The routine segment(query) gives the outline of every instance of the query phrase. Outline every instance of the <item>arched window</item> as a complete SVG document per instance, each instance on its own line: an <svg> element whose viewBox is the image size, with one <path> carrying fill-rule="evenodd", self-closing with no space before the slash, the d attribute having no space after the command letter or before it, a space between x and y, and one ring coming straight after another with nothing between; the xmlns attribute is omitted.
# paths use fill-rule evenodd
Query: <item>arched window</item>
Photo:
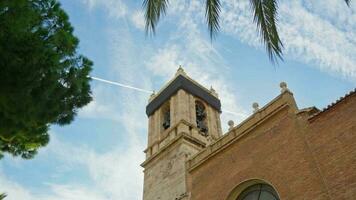
<svg viewBox="0 0 356 200"><path fill-rule="evenodd" d="M165 130L169 128L171 123L170 122L170 103L168 102L162 106L162 122L163 120L162 125L163 129Z"/></svg>
<svg viewBox="0 0 356 200"><path fill-rule="evenodd" d="M243 191L237 198L236 200L279 200L279 198L277 193L274 189L274 188L269 185L265 184L257 184L250 186Z"/></svg>
<svg viewBox="0 0 356 200"><path fill-rule="evenodd" d="M195 102L196 116L196 122L197 126L202 134L205 136L209 135L208 134L208 128L206 122L206 120L207 116L205 107L201 102L197 101Z"/></svg>

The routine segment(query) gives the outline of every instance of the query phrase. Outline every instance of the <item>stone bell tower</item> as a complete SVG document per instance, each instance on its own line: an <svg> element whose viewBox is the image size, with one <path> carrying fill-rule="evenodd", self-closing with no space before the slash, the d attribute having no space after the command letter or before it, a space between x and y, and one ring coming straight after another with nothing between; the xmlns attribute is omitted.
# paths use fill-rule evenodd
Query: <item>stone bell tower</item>
<svg viewBox="0 0 356 200"><path fill-rule="evenodd" d="M180 66L173 79L170 81L156 94L151 95L149 102L146 108L146 113L149 119L148 136L148 145L145 151L146 155L146 159L141 165L144 169L144 185L143 200L174 200L189 199L189 195L187 192L185 162L191 157L221 136L222 133L220 119L221 105L217 95L213 89L208 90L196 82L186 75L183 69Z"/></svg>

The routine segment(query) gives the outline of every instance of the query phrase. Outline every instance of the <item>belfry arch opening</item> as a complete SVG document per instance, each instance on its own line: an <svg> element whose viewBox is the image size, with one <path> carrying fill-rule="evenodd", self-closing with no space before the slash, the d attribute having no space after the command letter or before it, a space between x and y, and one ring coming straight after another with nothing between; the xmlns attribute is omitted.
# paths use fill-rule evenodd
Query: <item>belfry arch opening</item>
<svg viewBox="0 0 356 200"><path fill-rule="evenodd" d="M202 135L207 136L208 134L207 117L206 109L205 105L201 102L199 101L195 101L196 120L196 123L198 128Z"/></svg>
<svg viewBox="0 0 356 200"><path fill-rule="evenodd" d="M171 125L170 108L170 103L169 101L165 103L162 107L161 112L162 126L163 130L164 130L168 129Z"/></svg>
<svg viewBox="0 0 356 200"><path fill-rule="evenodd" d="M233 189L230 193L226 200L280 200L280 198L277 192L274 187L270 184L266 182L261 180L254 179L252 180L246 181L240 184Z"/></svg>

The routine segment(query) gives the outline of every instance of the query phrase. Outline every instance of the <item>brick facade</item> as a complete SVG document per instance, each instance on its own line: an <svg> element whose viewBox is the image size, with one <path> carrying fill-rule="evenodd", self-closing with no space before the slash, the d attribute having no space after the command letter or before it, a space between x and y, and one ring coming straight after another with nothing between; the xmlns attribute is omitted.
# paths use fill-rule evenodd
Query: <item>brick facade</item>
<svg viewBox="0 0 356 200"><path fill-rule="evenodd" d="M273 186L279 194L280 199L287 200L311 199L315 200L338 199L356 200L356 92L350 95L324 112L313 114L299 111L291 100L283 100L283 96L287 96L292 99L291 93L285 93L257 113L251 118L238 127L223 136L232 138L217 145L215 152L211 151L200 158L199 155L204 154L207 149L200 153L188 163L189 190L192 200L208 199L221 200L226 200L234 189L243 182L254 179L261 180ZM245 123L248 127L240 130Z"/></svg>

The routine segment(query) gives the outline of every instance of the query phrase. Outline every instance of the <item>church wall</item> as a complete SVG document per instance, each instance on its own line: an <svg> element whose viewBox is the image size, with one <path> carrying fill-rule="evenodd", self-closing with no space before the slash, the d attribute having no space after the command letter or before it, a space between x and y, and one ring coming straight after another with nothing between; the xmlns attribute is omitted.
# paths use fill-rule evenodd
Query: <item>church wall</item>
<svg viewBox="0 0 356 200"><path fill-rule="evenodd" d="M188 178L188 182L191 200L204 200L208 199L217 200L226 200L232 190L242 182L252 179L258 179L263 180L271 184L278 192L282 200L290 200L307 199L320 200L327 199L327 193L318 172L317 166L313 163L313 159L309 152L304 137L300 121L294 111L289 107L287 107L272 116L263 123L255 127L240 138L215 155L206 160L197 167L189 171Z"/></svg>
<svg viewBox="0 0 356 200"><path fill-rule="evenodd" d="M354 94L353 98L349 97L331 108L325 112L315 117L310 120L310 128L306 136L309 145L312 153L319 168L326 188L332 199L347 199L352 200L356 199L356 94Z"/></svg>

